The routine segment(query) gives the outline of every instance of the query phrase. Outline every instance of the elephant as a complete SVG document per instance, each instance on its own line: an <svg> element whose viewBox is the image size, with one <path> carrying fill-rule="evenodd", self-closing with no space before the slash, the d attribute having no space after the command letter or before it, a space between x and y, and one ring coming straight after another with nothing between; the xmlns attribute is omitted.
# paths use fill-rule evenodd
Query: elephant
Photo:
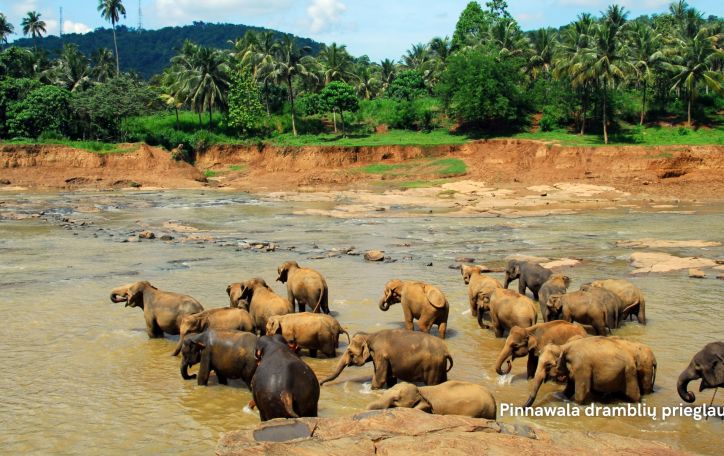
<svg viewBox="0 0 724 456"><path fill-rule="evenodd" d="M251 333L238 331L219 331L208 329L202 333L190 335L184 339L181 351L182 359L180 369L181 375L186 381L195 378L196 374L188 375L188 368L200 362L197 384L203 387L207 385L211 371L216 372L219 384L227 384L227 379L242 379L250 389L252 379L257 367L255 355L257 336Z"/></svg>
<svg viewBox="0 0 724 456"><path fill-rule="evenodd" d="M146 324L146 332L150 338L161 338L166 333L174 335L179 334L182 317L186 315L202 312L204 308L197 300L190 296L159 290L147 281L140 281L115 288L111 291L110 300L115 303L126 302L125 307L140 307L143 311Z"/></svg>
<svg viewBox="0 0 724 456"><path fill-rule="evenodd" d="M505 277L504 288L508 288L511 281L519 279L518 290L520 294L525 294L526 288L530 289L535 300L539 301L539 291L541 287L552 275L552 271L536 263L512 259L507 264L505 272Z"/></svg>
<svg viewBox="0 0 724 456"><path fill-rule="evenodd" d="M256 344L256 356L258 363L255 373L251 381L251 387L253 395L253 404L259 409L261 421L265 421L276 418L316 417L318 413L318 404L320 393L320 385L316 376L310 367L305 363L288 347L287 342L281 335L267 336L260 336Z"/></svg>
<svg viewBox="0 0 724 456"><path fill-rule="evenodd" d="M524 406L529 408L534 402L541 384L551 379L567 385L563 394L579 403L585 403L592 393L607 394L622 393L632 402L640 402L641 394L637 373L636 362L633 355L621 347L619 341L602 336L574 338L562 346L550 344L545 347L540 356L530 395Z"/></svg>
<svg viewBox="0 0 724 456"><path fill-rule="evenodd" d="M677 382L677 388L679 396L686 402L691 403L696 400L695 394L687 389L689 382L699 379L701 379L699 391L712 388L724 387L724 341L715 341L706 345L698 352L692 358L687 368L682 371Z"/></svg>
<svg viewBox="0 0 724 456"><path fill-rule="evenodd" d="M236 301L234 307L243 306L250 314L255 327L260 333L260 335L265 335L268 318L277 315L284 315L294 312L294 306L286 299L276 294L267 284L262 278L254 278L238 283L230 284L227 288L227 293L232 301Z"/></svg>
<svg viewBox="0 0 724 456"><path fill-rule="evenodd" d="M561 274L553 274L541 287L539 293L540 298L539 303L544 322L548 321L547 303L550 296L554 294L565 294L570 284L570 278Z"/></svg>
<svg viewBox="0 0 724 456"><path fill-rule="evenodd" d="M651 348L645 344L621 338L613 335L610 339L616 341L635 358L637 374L641 395L649 394L653 394L657 368L657 360Z"/></svg>
<svg viewBox="0 0 724 456"><path fill-rule="evenodd" d="M284 315L278 315L269 317L266 328L266 334L280 334L289 342L295 344L300 348L308 348L311 356L316 358L318 349L328 357L335 357L338 344L339 335L343 333L347 335L348 343L350 342L349 334L334 317L317 313L304 312Z"/></svg>
<svg viewBox="0 0 724 456"><path fill-rule="evenodd" d="M620 304L620 299L614 294L605 289L592 287L585 290L580 290L562 295L556 294L550 296L547 303L548 317L549 321L557 319L591 325L595 331L596 335L604 336L617 327Z"/></svg>
<svg viewBox="0 0 724 456"><path fill-rule="evenodd" d="M279 266L277 281L286 283L288 298L293 307L296 301L299 312L305 312L305 306L309 306L314 313L322 311L327 314L330 313L328 305L328 289L327 284L323 276L318 272L312 269L300 267L296 261L288 261Z"/></svg>
<svg viewBox="0 0 724 456"><path fill-rule="evenodd" d="M383 409L399 407L419 409L428 413L440 415L457 415L495 420L497 411L496 401L492 394L483 386L468 382L451 380L440 384L431 386L417 386L411 383L401 382L384 392L379 399L367 405L367 410Z"/></svg>
<svg viewBox="0 0 724 456"><path fill-rule="evenodd" d="M479 266L473 266L461 265L461 272L465 284L468 285L468 294L471 311L472 316L477 317L478 309L481 304L482 296L496 288L503 288L502 284L496 279L482 274L483 268Z"/></svg>
<svg viewBox="0 0 724 456"><path fill-rule="evenodd" d="M371 333L359 332L355 334L339 362L334 373L319 383L324 384L337 378L346 366L352 365L361 366L370 361L373 361L374 371L371 386L374 389L382 388L385 384L389 387L394 386L398 380L413 382L422 382L427 385L435 385L447 381L447 374L453 366L453 360L443 340L425 333L398 329L387 329Z"/></svg>
<svg viewBox="0 0 724 456"><path fill-rule="evenodd" d="M512 290L508 290L503 288L499 288L483 296L483 306L479 310L477 318L481 328L490 329L494 329L496 337L503 337L505 330L510 330L513 326L518 326L526 328L534 325L537 321L537 308L533 301L529 298ZM482 322L483 311L488 311L491 319L491 324L487 325Z"/></svg>
<svg viewBox="0 0 724 456"><path fill-rule="evenodd" d="M511 329L502 350L496 361L495 370L500 375L508 374L512 367L512 360L528 356L527 367L527 378L532 378L535 374L541 352L548 344L562 345L575 336L587 337L587 332L582 326L559 320L549 322L539 323L527 328L515 326ZM502 366L507 360L507 369L503 371Z"/></svg>
<svg viewBox="0 0 724 456"><path fill-rule="evenodd" d="M405 321L405 328L410 331L414 330L413 320L417 318L420 331L428 333L433 325L438 325L438 334L443 340L446 334L447 320L449 312L449 305L446 298L439 288L422 282L414 281L402 281L394 278L386 283L383 296L379 303L379 308L383 311L387 311L393 303L401 303Z"/></svg>
<svg viewBox="0 0 724 456"><path fill-rule="evenodd" d="M607 279L605 280L597 280L590 283L590 286L602 288L610 291L617 295L620 299L622 308L620 309L619 316L621 320L625 320L626 317L636 315L638 322L643 325L646 325L645 308L645 300L642 291L632 283L623 279Z"/></svg>
<svg viewBox="0 0 724 456"><path fill-rule="evenodd" d="M237 330L249 332L254 332L254 325L250 315L246 310L235 308L215 308L190 315L186 315L181 319L179 340L177 345L173 352L173 356L178 355L181 350L185 336L189 333L199 333L209 329L213 329L221 331L226 330Z"/></svg>

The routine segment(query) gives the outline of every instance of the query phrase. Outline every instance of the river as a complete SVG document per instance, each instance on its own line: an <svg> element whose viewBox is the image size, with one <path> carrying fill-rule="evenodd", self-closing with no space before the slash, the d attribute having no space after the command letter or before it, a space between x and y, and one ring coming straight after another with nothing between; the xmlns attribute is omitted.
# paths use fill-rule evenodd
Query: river
<svg viewBox="0 0 724 456"><path fill-rule="evenodd" d="M436 284L445 292L451 305L447 343L456 362L449 378L482 383L492 391L499 403L522 404L528 396L524 359L514 362L512 375L498 377L492 365L504 341L479 328L468 312L467 292L459 271L448 268L458 256L469 256L482 263L499 267L508 254L583 258L583 264L565 271L573 279L571 290L595 278L631 277L627 257L635 250L616 247L616 241L642 238L723 240L724 208L699 206L689 215L622 208L581 214L511 219L433 216L398 217L393 208L385 218L343 219L294 214L305 209L330 209L332 202L291 203L236 192L171 191L163 192L35 193L2 193L0 215L44 213L41 217L0 221L0 310L4 319L1 351L7 372L0 379L0 448L4 454L121 454L212 453L220 434L258 421L258 414L244 409L251 395L242 382L202 387L179 376L179 359L170 355L177 337L148 340L141 311L108 301L111 287L144 279L163 289L193 295L207 308L227 306L226 284L252 277L263 277L280 295L286 291L275 279L277 266L288 259L323 272L330 287L330 309L350 332L401 327L402 309L395 305L385 314L376 307L387 279L418 279ZM646 294L648 326L627 323L615 334L651 345L659 361L655 392L644 399L647 407L677 406L676 379L697 351L710 341L724 339L722 312L723 280L693 280L681 271L630 278ZM655 421L645 417L603 418L505 418L501 421L525 423L545 429L591 430L662 441L696 453L720 454L724 428L721 420L697 421L685 416ZM357 413L377 394L368 390L373 366L348 367L336 382L321 388L320 417ZM395 262L367 263L361 257L327 252L349 247L384 250ZM177 241L120 242L144 226L158 235L169 232ZM536 405L564 405L557 385L544 384ZM704 249L663 249L674 254L724 258L723 246ZM332 371L337 359L305 359L321 379ZM242 242L272 241L278 246L274 253L241 248ZM168 220L199 231L171 232L162 227ZM697 393L697 404L708 403L713 391ZM175 242L192 234L196 241ZM347 346L343 336L339 353Z"/></svg>

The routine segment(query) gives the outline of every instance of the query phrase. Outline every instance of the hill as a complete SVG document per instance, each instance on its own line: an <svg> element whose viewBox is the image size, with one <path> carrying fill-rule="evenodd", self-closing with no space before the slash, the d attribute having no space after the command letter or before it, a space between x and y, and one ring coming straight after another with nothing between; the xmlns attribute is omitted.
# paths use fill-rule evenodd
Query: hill
<svg viewBox="0 0 724 456"><path fill-rule="evenodd" d="M138 30L120 25L116 30L122 71L133 71L146 79L161 72L169 63L170 59L187 39L202 45L217 48L230 48L229 41L243 36L247 30L260 31L270 31L268 29L237 24L214 24L195 21L192 25L162 28L157 30ZM99 28L85 34L66 34L61 37L50 36L39 39L39 47L48 51L51 57L57 56L65 43L75 43L87 57L99 48L113 49L112 29L107 28ZM314 55L319 51L322 44L308 38L294 37L300 46L310 46ZM34 42L28 38L17 39L13 45L31 48ZM275 30L271 30L280 37L287 34Z"/></svg>

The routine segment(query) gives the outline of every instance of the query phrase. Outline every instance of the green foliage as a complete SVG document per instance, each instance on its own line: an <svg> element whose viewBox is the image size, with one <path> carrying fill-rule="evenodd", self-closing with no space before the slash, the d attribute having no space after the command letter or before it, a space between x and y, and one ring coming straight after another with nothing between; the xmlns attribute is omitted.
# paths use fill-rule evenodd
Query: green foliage
<svg viewBox="0 0 724 456"><path fill-rule="evenodd" d="M35 58L32 52L26 49L15 46L12 46L0 52L0 75L4 78L29 78L33 76L35 72L34 66L35 62Z"/></svg>
<svg viewBox="0 0 724 456"><path fill-rule="evenodd" d="M424 97L409 101L397 100L386 98L380 98L368 101L363 100L360 104L360 111L358 117L363 122L374 127L381 125L386 125L391 128L398 129L408 129L422 131L430 131L439 126L441 122L439 117L440 111L440 103L438 99L430 97Z"/></svg>
<svg viewBox="0 0 724 456"><path fill-rule="evenodd" d="M324 87L320 93L321 100L328 109L335 109L339 112L350 111L357 111L359 108L359 100L356 95L353 87L343 82L336 81L332 81Z"/></svg>
<svg viewBox="0 0 724 456"><path fill-rule="evenodd" d="M5 78L0 80L0 136L6 136L8 132L7 127L8 111L13 104L25 98L33 90L42 86L37 80L25 78Z"/></svg>
<svg viewBox="0 0 724 456"><path fill-rule="evenodd" d="M26 97L10 105L7 114L7 127L9 136L32 137L37 137L44 132L53 132L60 135L65 135L69 132L71 113L71 95L69 91L55 86L41 86L30 91Z"/></svg>
<svg viewBox="0 0 724 456"><path fill-rule="evenodd" d="M340 135L327 134L313 135L300 135L296 137L290 134L277 135L271 138L270 143L277 145L294 146L319 145L352 146L384 146L391 145L414 146L427 146L461 144L467 142L468 138L462 135L454 135L445 130L434 130L428 133L403 130L391 130L384 134L377 134L357 135L345 138Z"/></svg>
<svg viewBox="0 0 724 456"><path fill-rule="evenodd" d="M676 145L724 145L724 129L720 128L708 129L709 128L691 129L684 127L652 127L624 126L609 137L609 145L628 145L637 144L651 146ZM578 135L562 129L548 132L528 133L520 133L513 136L517 138L554 142L559 144L571 146L604 146L604 140L600 135L592 134Z"/></svg>
<svg viewBox="0 0 724 456"><path fill-rule="evenodd" d="M410 101L410 100L427 95L427 91L422 74L416 70L406 70L399 73L392 82L386 92L386 96L393 99Z"/></svg>
<svg viewBox="0 0 724 456"><path fill-rule="evenodd" d="M305 93L296 100L297 104L297 108L300 114L303 115L309 116L321 114L327 111L327 108L320 94L316 93Z"/></svg>
<svg viewBox="0 0 724 456"><path fill-rule="evenodd" d="M500 125L520 124L526 119L530 104L523 85L522 65L520 60L515 58L500 59L483 49L466 49L451 57L438 89L450 115L464 123L481 125L490 123Z"/></svg>
<svg viewBox="0 0 724 456"><path fill-rule="evenodd" d="M260 101L260 95L258 87L247 72L238 72L231 75L231 84L228 97L228 113L227 124L232 128L246 134L257 131L264 112L263 107Z"/></svg>
<svg viewBox="0 0 724 456"><path fill-rule="evenodd" d="M485 13L478 2L472 0L466 7L461 14L456 24L452 40L452 45L453 49L458 49L464 46L467 41L471 38L480 37L484 35L490 26L491 19L487 13Z"/></svg>

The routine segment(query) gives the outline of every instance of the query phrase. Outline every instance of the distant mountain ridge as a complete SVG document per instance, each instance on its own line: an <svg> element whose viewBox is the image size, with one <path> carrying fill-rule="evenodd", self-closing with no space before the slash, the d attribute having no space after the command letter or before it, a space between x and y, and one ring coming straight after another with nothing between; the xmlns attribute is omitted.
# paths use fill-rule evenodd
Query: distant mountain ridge
<svg viewBox="0 0 724 456"><path fill-rule="evenodd" d="M271 31L280 37L287 35L293 36L300 46L309 46L314 54L318 53L322 44L311 39L299 37L274 30L237 24L214 24L195 21L190 25L163 28L155 30L138 30L119 25L116 30L120 59L121 71L135 71L145 79L160 73L170 64L170 60L178 51L186 39L201 45L216 48L230 48L228 41L242 37L248 30L259 31ZM38 41L38 46L48 51L51 57L56 57L65 43L76 43L81 51L89 58L94 50L104 47L113 50L112 30L108 28L98 28L93 31L83 34L65 34L61 37L55 36L45 37ZM33 41L29 38L21 38L11 44L24 47L33 47Z"/></svg>

